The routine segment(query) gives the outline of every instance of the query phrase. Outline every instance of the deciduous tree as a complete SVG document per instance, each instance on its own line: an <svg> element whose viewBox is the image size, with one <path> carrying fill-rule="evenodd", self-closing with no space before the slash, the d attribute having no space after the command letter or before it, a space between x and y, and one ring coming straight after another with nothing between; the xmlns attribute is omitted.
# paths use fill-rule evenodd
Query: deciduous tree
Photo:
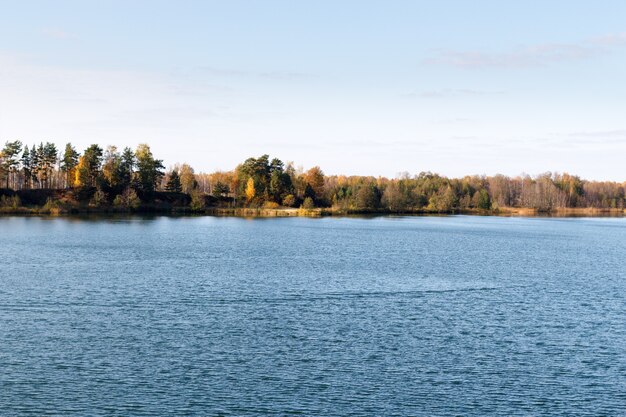
<svg viewBox="0 0 626 417"><path fill-rule="evenodd" d="M144 193L149 194L155 191L158 182L164 174L163 170L164 168L162 161L163 160L155 159L148 145L146 144L140 144L136 150L135 154L137 165L138 186Z"/></svg>

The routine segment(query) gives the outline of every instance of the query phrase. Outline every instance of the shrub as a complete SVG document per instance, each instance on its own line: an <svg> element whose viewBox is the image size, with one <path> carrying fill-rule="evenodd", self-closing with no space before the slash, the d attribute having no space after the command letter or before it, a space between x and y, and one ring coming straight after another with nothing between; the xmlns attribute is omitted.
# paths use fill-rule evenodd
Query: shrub
<svg viewBox="0 0 626 417"><path fill-rule="evenodd" d="M21 201L18 195L8 196L4 196L4 195L0 197L0 207L10 208L12 209L16 209L21 206Z"/></svg>
<svg viewBox="0 0 626 417"><path fill-rule="evenodd" d="M308 210L316 208L312 198L310 197L306 197L301 207L302 208Z"/></svg>
<svg viewBox="0 0 626 417"><path fill-rule="evenodd" d="M131 188L127 188L120 194L115 197L113 204L118 207L122 207L132 209L136 209L140 207L141 202L135 190Z"/></svg>
<svg viewBox="0 0 626 417"><path fill-rule="evenodd" d="M45 205L41 208L43 212L47 212L51 214L56 215L60 214L61 210L59 202L49 197L46 201Z"/></svg>
<svg viewBox="0 0 626 417"><path fill-rule="evenodd" d="M205 209L206 205L206 200L204 194L201 192L196 190L192 190L191 195L191 199L190 208L194 211L199 211Z"/></svg>
<svg viewBox="0 0 626 417"><path fill-rule="evenodd" d="M100 207L106 205L108 198L107 194L105 193L101 190L97 190L94 194L90 202L90 204L96 207Z"/></svg>
<svg viewBox="0 0 626 417"><path fill-rule="evenodd" d="M282 204L285 206L290 207L294 207L296 204L296 199L292 194L288 194L283 200Z"/></svg>

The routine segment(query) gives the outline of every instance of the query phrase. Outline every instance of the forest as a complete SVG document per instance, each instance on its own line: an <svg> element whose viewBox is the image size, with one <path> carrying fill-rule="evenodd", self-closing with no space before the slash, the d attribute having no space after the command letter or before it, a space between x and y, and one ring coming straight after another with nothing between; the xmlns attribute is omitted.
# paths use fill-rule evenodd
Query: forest
<svg viewBox="0 0 626 417"><path fill-rule="evenodd" d="M248 158L232 170L209 173L197 172L187 164L176 164L166 169L162 159L156 159L148 144L141 144L135 149L112 146L102 147L94 143L81 152L70 143L60 148L49 142L28 146L19 141L8 141L0 152L0 212L36 211L43 212L119 211L144 211L177 210L199 212L212 208L261 208L266 209L299 208L305 210L322 209L330 213L415 213L496 212L514 208L524 208L547 212L562 209L590 208L624 210L626 183L603 181L588 181L567 173L545 173L534 176L474 175L461 178L448 178L428 171L415 174L403 173L394 178L360 176L326 175L318 165L307 170L266 155Z"/></svg>

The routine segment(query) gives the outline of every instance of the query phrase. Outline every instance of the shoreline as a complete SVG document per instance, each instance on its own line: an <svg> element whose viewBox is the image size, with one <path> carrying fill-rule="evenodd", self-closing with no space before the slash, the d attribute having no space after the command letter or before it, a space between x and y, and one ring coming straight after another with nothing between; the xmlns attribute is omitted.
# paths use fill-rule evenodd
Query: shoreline
<svg viewBox="0 0 626 417"><path fill-rule="evenodd" d="M547 210L508 207L488 210L468 209L462 209L447 211L421 210L402 211L380 210L346 210L331 208L300 209L296 208L235 208L211 207L200 210L192 210L186 207L178 207L166 208L145 206L134 210L122 209L115 207L85 207L66 209L39 207L0 207L0 217L13 216L68 217L91 215L151 215L174 216L204 216L227 217L264 218L291 217L340 217L363 216L435 216L460 215L510 217L626 217L626 209L588 208L559 208Z"/></svg>

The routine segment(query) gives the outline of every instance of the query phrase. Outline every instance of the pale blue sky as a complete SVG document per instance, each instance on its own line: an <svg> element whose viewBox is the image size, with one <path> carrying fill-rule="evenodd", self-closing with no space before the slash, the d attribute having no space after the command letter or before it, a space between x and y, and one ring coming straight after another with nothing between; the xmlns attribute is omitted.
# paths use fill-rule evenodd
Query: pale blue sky
<svg viewBox="0 0 626 417"><path fill-rule="evenodd" d="M625 180L626 128L626 2L620 1L232 1L22 1L0 1L0 140L74 142L81 150L91 143L133 146L146 141L166 164L188 162L199 171L230 169L247 157L267 153L306 167L319 164L326 173L393 176L400 171L415 173L428 170L447 175L541 173L549 170L574 172L590 179Z"/></svg>

